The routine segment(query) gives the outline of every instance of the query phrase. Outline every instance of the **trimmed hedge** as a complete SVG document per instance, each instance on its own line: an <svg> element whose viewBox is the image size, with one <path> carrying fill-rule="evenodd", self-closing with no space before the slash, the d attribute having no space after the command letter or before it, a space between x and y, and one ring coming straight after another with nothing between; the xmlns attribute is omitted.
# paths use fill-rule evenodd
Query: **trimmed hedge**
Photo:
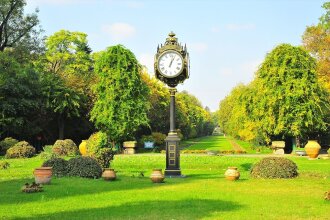
<svg viewBox="0 0 330 220"><path fill-rule="evenodd" d="M19 141L11 137L8 137L6 138L1 141L0 142L0 152L3 152L5 154L7 150L11 147L12 147L19 142Z"/></svg>
<svg viewBox="0 0 330 220"><path fill-rule="evenodd" d="M71 176L75 176L87 178L100 178L102 174L102 168L94 158L88 157L79 157L75 158L71 158L68 162L68 175Z"/></svg>
<svg viewBox="0 0 330 220"><path fill-rule="evenodd" d="M75 143L70 139L67 139L63 140L57 140L54 144L52 149L53 153L54 153L59 156L74 156L79 155L79 150Z"/></svg>
<svg viewBox="0 0 330 220"><path fill-rule="evenodd" d="M61 158L53 158L46 161L42 164L42 167L52 167L52 171L54 176L59 177L66 176L68 173L68 161L65 160Z"/></svg>
<svg viewBox="0 0 330 220"><path fill-rule="evenodd" d="M263 178L267 179L284 178L293 178L298 176L297 165L292 161L286 158L278 157L266 157L268 158L264 158L253 166L250 173L253 178Z"/></svg>
<svg viewBox="0 0 330 220"><path fill-rule="evenodd" d="M25 141L20 141L22 142L19 142L12 147L8 149L5 156L7 157L5 158L28 158L34 156L36 152L34 147L29 144L29 143Z"/></svg>

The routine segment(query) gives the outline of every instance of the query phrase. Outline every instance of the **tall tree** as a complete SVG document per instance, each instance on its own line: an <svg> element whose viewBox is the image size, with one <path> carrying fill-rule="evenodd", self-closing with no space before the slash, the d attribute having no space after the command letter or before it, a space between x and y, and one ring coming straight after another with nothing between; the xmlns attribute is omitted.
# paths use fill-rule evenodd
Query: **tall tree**
<svg viewBox="0 0 330 220"><path fill-rule="evenodd" d="M10 135L15 136L18 138L29 138L33 135L36 135L41 129L38 125L38 121L43 104L42 101L43 100L39 78L39 75L29 66L23 65L6 52L0 52L0 127L0 136L3 132L6 136Z"/></svg>
<svg viewBox="0 0 330 220"><path fill-rule="evenodd" d="M92 68L91 50L88 45L86 34L79 32L71 32L66 30L62 30L55 33L46 39L46 51L44 60L42 60L41 65L44 72L55 75L53 76L48 76L44 73L44 83L49 83L46 87L45 93L48 98L47 107L51 109L57 118L59 134L59 139L63 139L65 136L64 132L65 128L65 123L67 119L80 116L82 112L86 112L82 115L87 115L87 110L91 105L92 95L89 83L90 84L93 79Z"/></svg>
<svg viewBox="0 0 330 220"><path fill-rule="evenodd" d="M31 52L38 49L39 44L37 41L39 35L41 31L38 26L39 22L37 15L38 10L35 11L35 13L24 15L24 8L26 4L26 0L1 0L0 5L0 51L4 51L6 47L7 48L17 48L28 47Z"/></svg>
<svg viewBox="0 0 330 220"><path fill-rule="evenodd" d="M302 37L303 41L303 45L317 60L318 67L317 72L320 79L325 85L328 91L330 92L330 2L323 3L323 7L326 11L326 13L320 17L319 22L317 25L308 26L305 31Z"/></svg>
<svg viewBox="0 0 330 220"><path fill-rule="evenodd" d="M95 124L96 127L106 133L113 144L129 138L133 138L135 133L139 126L148 124L147 114L148 106L147 98L149 92L148 88L141 78L141 67L133 53L129 50L120 45L107 48L107 50L100 54L95 64L95 71L99 79L95 89L96 99L91 114L91 119Z"/></svg>
<svg viewBox="0 0 330 220"><path fill-rule="evenodd" d="M324 106L328 106L327 97L323 87L319 84L316 73L316 62L305 50L299 47L295 47L288 44L281 44L271 51L266 57L264 61L256 73L255 86L256 93L253 103L252 115L262 130L265 138L270 138L271 136L298 137L311 134L326 129L324 110Z"/></svg>

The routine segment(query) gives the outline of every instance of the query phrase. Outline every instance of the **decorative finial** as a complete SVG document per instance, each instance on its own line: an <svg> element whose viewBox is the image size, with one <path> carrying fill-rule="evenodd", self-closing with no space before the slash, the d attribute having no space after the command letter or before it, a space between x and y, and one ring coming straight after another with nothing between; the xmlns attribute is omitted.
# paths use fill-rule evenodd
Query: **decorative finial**
<svg viewBox="0 0 330 220"><path fill-rule="evenodd" d="M166 40L165 45L175 45L179 44L177 42L177 38L175 37L175 33L172 31L171 31L168 36L169 36Z"/></svg>
<svg viewBox="0 0 330 220"><path fill-rule="evenodd" d="M176 35L175 34L172 30L168 35L172 38Z"/></svg>

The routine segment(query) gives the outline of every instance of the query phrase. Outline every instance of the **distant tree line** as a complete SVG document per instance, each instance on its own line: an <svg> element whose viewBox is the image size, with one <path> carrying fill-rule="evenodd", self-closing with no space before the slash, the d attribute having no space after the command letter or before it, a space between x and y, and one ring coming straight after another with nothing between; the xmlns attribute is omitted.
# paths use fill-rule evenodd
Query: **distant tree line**
<svg viewBox="0 0 330 220"><path fill-rule="evenodd" d="M113 142L119 142L130 139L135 139L153 132L160 132L166 134L169 130L169 96L168 89L154 78L149 76L146 69L138 63L134 54L122 45L111 46L103 51L93 53L88 44L86 33L61 30L48 37L42 36L42 30L39 25L37 11L29 15L24 14L24 8L27 3L23 0L2 0L0 6L0 139L9 136L34 142L41 139L44 144L53 143L57 139L71 138L78 143L83 139L87 139L95 130L103 130ZM197 98L185 92L179 92L177 96L177 124L184 138L189 138L211 134L215 125L212 114L208 108L204 108Z"/></svg>

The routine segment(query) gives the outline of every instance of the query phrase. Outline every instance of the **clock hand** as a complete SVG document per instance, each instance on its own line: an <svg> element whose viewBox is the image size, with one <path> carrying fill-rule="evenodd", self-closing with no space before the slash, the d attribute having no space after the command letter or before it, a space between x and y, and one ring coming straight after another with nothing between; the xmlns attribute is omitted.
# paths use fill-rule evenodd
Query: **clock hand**
<svg viewBox="0 0 330 220"><path fill-rule="evenodd" d="M169 65L170 68L173 62L175 57L173 56Z"/></svg>

